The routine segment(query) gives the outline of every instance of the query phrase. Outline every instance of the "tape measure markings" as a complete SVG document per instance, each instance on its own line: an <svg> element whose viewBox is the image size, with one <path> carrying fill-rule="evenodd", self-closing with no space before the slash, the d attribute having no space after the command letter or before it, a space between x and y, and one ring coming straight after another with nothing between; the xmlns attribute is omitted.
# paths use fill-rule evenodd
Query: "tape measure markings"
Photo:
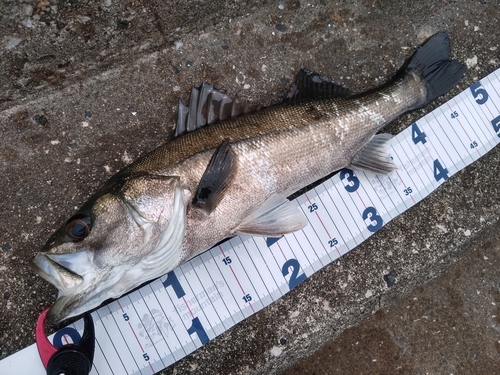
<svg viewBox="0 0 500 375"><path fill-rule="evenodd" d="M242 236L233 238L172 271L168 274L93 313L96 329L96 351L93 373L103 375L113 373L150 374L170 365L282 296L312 274L358 245L394 218L423 199L459 170L479 158L499 143L500 121L499 70L472 85L454 98L411 125L390 141L391 153L399 169L386 177L346 169L300 197L294 202L302 211L310 224L303 230L289 234L279 239ZM70 334L72 341L84 328L80 321L56 333L52 340L63 340L61 331ZM33 364L36 370L31 373L43 373Z"/></svg>
<svg viewBox="0 0 500 375"><path fill-rule="evenodd" d="M160 316L156 319L151 318L158 315L157 312L163 311L163 309L156 299L151 298L150 294L146 296L142 296L142 292L139 293L143 299L145 308L149 312L149 316L146 314L138 318L141 322L143 330L148 336L150 342L145 344L143 349L145 353L148 353L150 348L153 347L158 355L161 359L164 366L168 366L168 363L173 363L173 358L168 361L169 354L175 352L171 348L166 337L165 336L162 329L159 324L164 324L165 320ZM170 325L168 318L166 320L167 332ZM143 332L138 332L141 337ZM176 332L170 327L174 333ZM161 336L161 340L157 338ZM137 315L140 314L136 311Z"/></svg>
<svg viewBox="0 0 500 375"><path fill-rule="evenodd" d="M257 253L256 249L256 245L249 241L246 243L240 240L236 242L238 247L235 252L235 254L240 262L240 263L245 264L246 271L248 276L252 280L253 286L257 300L260 304L258 308L259 310L266 306L266 302L272 302L270 301L264 301L265 298L270 295L270 290L269 290L266 282L264 282L265 274L261 273L254 260L250 255L252 250ZM276 284L273 277L272 282ZM249 249L250 246L254 248L249 250Z"/></svg>
<svg viewBox="0 0 500 375"><path fill-rule="evenodd" d="M110 314L106 314L103 310L97 310L97 314L100 318L100 322L102 323L103 331L96 331L96 341L100 342L102 347L110 350L106 350L107 356L114 357L119 361L113 360L111 362L115 368L117 363L121 364L126 373L131 373L132 369L130 368L129 364L124 362L124 356L119 354L119 350L117 347L119 346L122 352L124 347L128 348L122 340L122 335L115 332L118 330ZM98 357L94 356L94 368L99 368L103 361L98 361ZM131 355L129 356L125 356L125 360L130 360ZM95 318L94 320L95 328L98 327ZM110 332L115 335L111 338ZM100 316L105 313L104 317Z"/></svg>

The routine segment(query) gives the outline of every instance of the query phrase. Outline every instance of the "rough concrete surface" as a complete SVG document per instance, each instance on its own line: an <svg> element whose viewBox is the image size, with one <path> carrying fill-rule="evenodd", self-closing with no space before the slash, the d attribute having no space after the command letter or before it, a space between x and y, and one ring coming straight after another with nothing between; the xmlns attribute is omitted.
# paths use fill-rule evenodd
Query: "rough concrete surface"
<svg viewBox="0 0 500 375"><path fill-rule="evenodd" d="M368 374L474 374L492 375L500 373L500 284L500 238L498 237L464 257L448 268L438 277L406 294L393 304L377 311L373 316L356 326L346 330L335 340L324 345L320 350L284 371L279 375Z"/></svg>
<svg viewBox="0 0 500 375"><path fill-rule="evenodd" d="M29 270L27 263L52 232L113 173L166 140L174 124L177 100L188 96L190 87L207 81L240 97L266 105L278 101L301 66L318 71L359 92L377 86L390 78L423 40L440 30L449 32L454 56L469 66L466 76L452 92L427 107L404 116L387 128L393 134L499 67L500 14L498 1L330 1L169 1L163 0L127 1L107 0L95 1L75 0L15 1L3 0L0 5L0 172L0 288L2 313L0 317L0 359L34 342L33 325L42 308L54 302L57 290ZM265 374L277 373L371 315L381 316L395 300L442 273L448 266L497 235L500 179L498 172L500 153L498 148L452 178L428 198L383 228L364 244L304 282L286 296L161 373ZM387 275L395 275L395 284L386 283ZM446 362L447 351L440 356Z"/></svg>

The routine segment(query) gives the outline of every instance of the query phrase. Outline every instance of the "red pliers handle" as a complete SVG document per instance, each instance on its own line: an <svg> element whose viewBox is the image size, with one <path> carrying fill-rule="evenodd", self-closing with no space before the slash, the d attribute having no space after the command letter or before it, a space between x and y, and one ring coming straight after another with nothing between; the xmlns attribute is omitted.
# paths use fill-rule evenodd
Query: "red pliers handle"
<svg viewBox="0 0 500 375"><path fill-rule="evenodd" d="M80 341L76 344L68 344L64 345L58 349L51 344L46 335L45 326L46 315L49 309L48 307L40 315L37 322L35 334L38 351L44 367L47 371L47 375L88 375L91 370L93 361L95 346L95 334L93 320L89 312L84 314L84 331Z"/></svg>

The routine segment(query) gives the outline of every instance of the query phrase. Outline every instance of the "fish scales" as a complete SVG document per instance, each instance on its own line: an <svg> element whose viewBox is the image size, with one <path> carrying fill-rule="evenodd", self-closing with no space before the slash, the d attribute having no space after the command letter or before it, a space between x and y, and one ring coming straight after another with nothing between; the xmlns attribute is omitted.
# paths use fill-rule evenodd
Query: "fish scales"
<svg viewBox="0 0 500 375"><path fill-rule="evenodd" d="M363 94L346 96L349 91L314 73L301 70L286 102L231 118L227 115L256 109L247 103L231 99L206 84L192 91L192 108L179 105L179 118L173 139L131 164L115 175L84 204L51 238L30 264L33 270L60 289L58 298L48 314L48 319L57 322L96 307L108 298L116 298L146 281L161 276L180 264L210 248L225 238L238 234L277 237L303 228L308 222L299 209L285 197L335 171L348 166L378 173L389 173L395 168L385 147L390 137L385 134L375 135L380 129L405 112L425 105L452 88L462 77L465 67L457 61L449 59L450 49L448 36L439 32L421 46L394 79L381 87ZM207 117L223 120L209 125Z"/></svg>
<svg viewBox="0 0 500 375"><path fill-rule="evenodd" d="M188 210L187 231L179 264L197 254L192 251L199 245L209 248L215 244L223 233L233 233L238 225L252 210L261 205L275 193L287 196L327 175L348 165L354 156L379 129L410 108L422 101L425 91L418 77L406 77L379 91L362 98L342 99L328 99L296 105L283 105L232 120L225 126L212 126L198 130L200 137L213 142L212 147L220 143L225 136L228 127L246 130L237 137L230 139L233 143L237 161L238 171L225 197L211 214L213 220L202 222L189 217L198 213ZM177 175L183 171L190 170L188 174L184 173L185 183L191 191L196 188L214 150L209 150L192 159L186 159L177 165L166 168L162 173ZM333 109L334 103L344 115L338 116ZM275 120L281 114L286 120L280 123ZM373 121L373 112L379 113L378 121ZM254 160L266 160L266 164L256 164ZM341 128L342 136L336 133ZM302 119L301 123L297 125L297 119ZM229 216L233 220L223 220ZM340 122L346 124L342 129ZM238 213L233 211L238 206Z"/></svg>

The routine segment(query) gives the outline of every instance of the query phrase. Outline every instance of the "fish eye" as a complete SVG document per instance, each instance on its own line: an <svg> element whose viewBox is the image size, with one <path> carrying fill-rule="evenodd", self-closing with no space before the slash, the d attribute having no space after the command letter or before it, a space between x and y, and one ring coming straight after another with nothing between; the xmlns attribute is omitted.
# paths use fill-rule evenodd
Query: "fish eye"
<svg viewBox="0 0 500 375"><path fill-rule="evenodd" d="M87 237L90 232L91 228L91 218L87 214L79 213L70 218L65 226L65 230L66 234L70 237L70 241L80 241Z"/></svg>

